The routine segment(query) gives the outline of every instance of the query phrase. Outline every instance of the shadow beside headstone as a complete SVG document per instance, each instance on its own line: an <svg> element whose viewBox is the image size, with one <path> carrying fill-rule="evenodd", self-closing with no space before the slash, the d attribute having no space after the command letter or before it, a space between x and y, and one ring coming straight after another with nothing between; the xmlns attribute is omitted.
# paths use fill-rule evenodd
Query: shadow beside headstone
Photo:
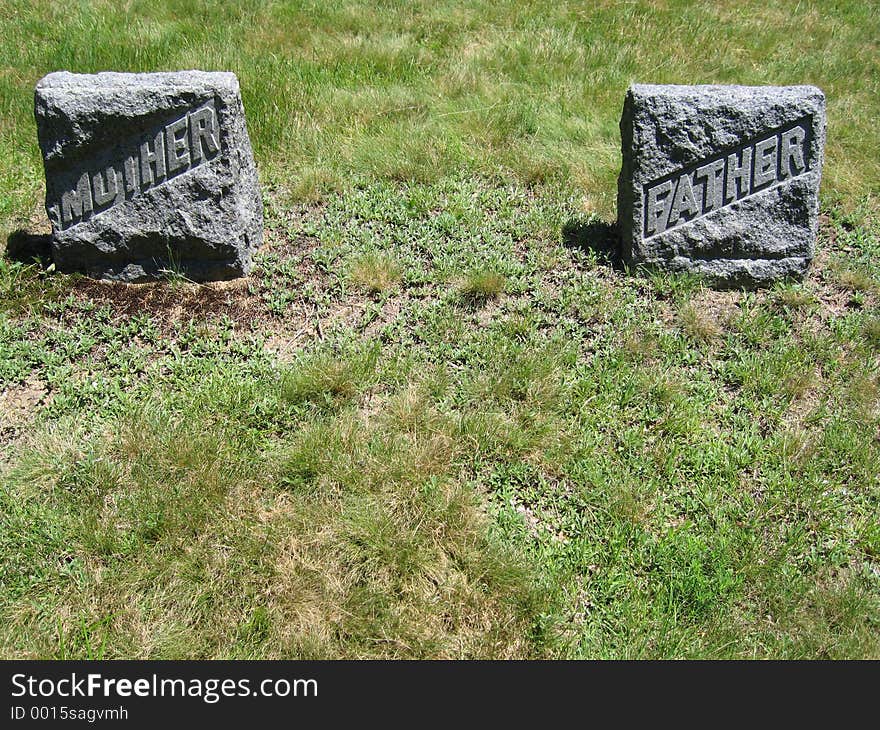
<svg viewBox="0 0 880 730"><path fill-rule="evenodd" d="M35 234L21 228L8 235L6 243L6 257L12 260L24 263L36 263L45 268L52 264L52 260L50 242L52 237L47 234Z"/></svg>
<svg viewBox="0 0 880 730"><path fill-rule="evenodd" d="M616 224L597 219L588 220L578 219L571 219L562 226L562 238L564 246L593 252L599 261L609 264L616 269L623 269L620 251L620 242Z"/></svg>

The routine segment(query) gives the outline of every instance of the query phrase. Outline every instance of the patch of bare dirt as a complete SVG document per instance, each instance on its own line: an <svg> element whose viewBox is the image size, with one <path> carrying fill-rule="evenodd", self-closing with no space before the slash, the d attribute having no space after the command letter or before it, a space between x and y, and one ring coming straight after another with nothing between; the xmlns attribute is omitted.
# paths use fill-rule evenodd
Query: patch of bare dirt
<svg viewBox="0 0 880 730"><path fill-rule="evenodd" d="M18 437L26 426L32 422L37 412L47 401L50 396L46 384L36 378L30 378L23 383L11 385L0 391L0 444L8 445ZM0 462L7 461L9 449L3 448L0 452Z"/></svg>
<svg viewBox="0 0 880 730"><path fill-rule="evenodd" d="M837 233L826 215L821 215L820 220L820 227L819 238L827 244L817 247L816 255L812 263L806 278L806 283L814 294L819 305L818 314L822 320L826 321L834 317L838 317L846 312L852 295L844 289L835 285L833 279L830 275L832 252L838 250Z"/></svg>
<svg viewBox="0 0 880 730"><path fill-rule="evenodd" d="M697 292L691 299L686 306L706 329L717 329L719 333L730 326L733 320L739 313L739 307L743 294L738 290L717 290L709 288L704 288ZM664 299L661 303L659 314L659 319L667 328L674 329L680 328L682 311L681 307L676 304L673 299ZM762 290L756 293L760 300L767 295Z"/></svg>
<svg viewBox="0 0 880 730"><path fill-rule="evenodd" d="M48 395L48 391L44 383L38 379L32 378L21 384L13 385L0 391L0 422L3 426L20 424L30 420L35 409L43 403Z"/></svg>
<svg viewBox="0 0 880 730"><path fill-rule="evenodd" d="M88 300L98 305L109 305L113 316L120 318L129 318L146 312L165 323L224 314L237 321L252 322L260 308L259 298L250 293L250 281L245 279L205 284L175 283L171 284L162 282L137 284L79 279L73 284L72 291L75 297Z"/></svg>
<svg viewBox="0 0 880 730"><path fill-rule="evenodd" d="M840 274L841 263L845 268L847 257L855 252L855 248L840 242L836 230L831 224L828 216L822 215L820 219L819 241L825 244L818 249L816 258L810 272L810 279L822 284L827 291L835 289L840 293L851 296L853 290L839 280L835 273ZM868 303L873 306L878 304L877 298L880 293L876 286L870 286L862 292ZM840 260L836 262L832 261L832 254L836 254Z"/></svg>
<svg viewBox="0 0 880 730"><path fill-rule="evenodd" d="M118 321L146 313L163 329L170 329L176 324L193 320L210 320L228 317L239 331L281 334L304 332L315 326L315 314L304 306L290 305L281 316L269 310L267 301L271 292L291 285L282 277L260 276L259 259L253 276L233 280L204 283L176 282L154 282L139 284L103 281L84 278L74 281L71 294L80 301L88 301L100 307L108 306L113 319ZM297 268L303 279L321 283L321 288L326 287L326 277L318 271L307 254L316 244L307 238L294 239L267 229L265 245L260 249L259 257L297 258Z"/></svg>
<svg viewBox="0 0 880 730"><path fill-rule="evenodd" d="M691 301L696 310L713 320L723 327L727 327L731 321L739 312L739 304L742 298L742 293L737 290L723 290L719 291L708 289L704 289L696 294Z"/></svg>
<svg viewBox="0 0 880 730"><path fill-rule="evenodd" d="M293 362L295 358L295 353L302 343L309 339L308 328L304 327L291 335L282 336L274 334L270 335L265 341L263 346L266 351L274 355L280 362L287 363Z"/></svg>

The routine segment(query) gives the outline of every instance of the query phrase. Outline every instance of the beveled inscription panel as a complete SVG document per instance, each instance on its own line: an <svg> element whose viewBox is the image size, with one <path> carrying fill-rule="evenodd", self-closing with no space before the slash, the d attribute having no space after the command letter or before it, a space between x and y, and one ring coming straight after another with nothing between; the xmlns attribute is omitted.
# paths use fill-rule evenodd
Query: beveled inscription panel
<svg viewBox="0 0 880 730"><path fill-rule="evenodd" d="M182 114L170 122L120 146L126 152L103 167L79 171L68 177L70 183L57 201L48 206L49 217L60 230L65 230L109 209L127 199L132 199L144 191L161 185L215 157L220 152L220 130L214 102L209 101Z"/></svg>
<svg viewBox="0 0 880 730"><path fill-rule="evenodd" d="M805 117L792 124L771 131L744 144L700 161L644 186L644 237L648 238L717 210L812 170L814 162L810 157L810 136L813 123L811 117Z"/></svg>

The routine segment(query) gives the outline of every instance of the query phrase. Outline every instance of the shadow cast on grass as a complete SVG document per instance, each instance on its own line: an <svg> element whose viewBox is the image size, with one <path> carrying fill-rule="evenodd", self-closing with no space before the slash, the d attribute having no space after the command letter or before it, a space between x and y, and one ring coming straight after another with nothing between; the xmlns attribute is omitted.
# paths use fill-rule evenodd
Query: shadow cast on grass
<svg viewBox="0 0 880 730"><path fill-rule="evenodd" d="M239 323L258 327L257 322L264 324L267 316L261 307L262 299L251 295L249 278L203 284L170 282L161 280L135 284L124 282L94 279L78 274L45 277L39 276L26 281L53 281L54 287L37 287L35 296L45 301L71 295L81 300L88 300L99 306L109 306L113 316L122 319L146 313L167 324L195 319L202 320L225 316ZM18 229L7 236L5 253L0 253L7 260L40 267L45 272L53 263L51 251L51 236Z"/></svg>
<svg viewBox="0 0 880 730"><path fill-rule="evenodd" d="M43 268L48 268L52 263L51 249L50 244L51 236L47 234L36 234L19 228L7 237L5 254L8 259L22 263L37 263Z"/></svg>
<svg viewBox="0 0 880 730"><path fill-rule="evenodd" d="M585 220L574 218L566 222L562 228L562 241L566 247L579 249L586 251L593 252L599 261L610 265L617 270L624 270L620 247L620 240L616 224L598 219Z"/></svg>

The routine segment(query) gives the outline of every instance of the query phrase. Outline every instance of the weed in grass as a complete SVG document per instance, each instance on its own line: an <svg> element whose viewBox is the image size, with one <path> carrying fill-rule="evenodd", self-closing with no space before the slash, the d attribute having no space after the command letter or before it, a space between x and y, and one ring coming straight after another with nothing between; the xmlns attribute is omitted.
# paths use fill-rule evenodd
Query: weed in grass
<svg viewBox="0 0 880 730"><path fill-rule="evenodd" d="M344 189L345 185L340 177L326 168L305 167L293 175L293 184L284 191L293 202L300 202L310 204L314 204L319 202L330 193Z"/></svg>
<svg viewBox="0 0 880 730"><path fill-rule="evenodd" d="M658 609L661 605L667 610L678 611L693 618L698 618L723 611L727 603L740 587L743 578L735 571L731 547L723 534L716 534L709 542L689 529L683 528L671 532L655 549L655 571L652 577L657 595Z"/></svg>
<svg viewBox="0 0 880 730"><path fill-rule="evenodd" d="M810 431L800 428L784 431L779 437L779 452L789 468L798 467L803 467L809 464L810 459L815 455L819 446L816 438Z"/></svg>
<svg viewBox="0 0 880 730"><path fill-rule="evenodd" d="M880 558L880 523L873 521L868 521L862 526L859 537L860 545L865 554L873 559Z"/></svg>
<svg viewBox="0 0 880 730"><path fill-rule="evenodd" d="M474 269L467 273L458 287L458 294L462 301L479 305L497 297L503 292L506 282L506 278L496 271L488 269Z"/></svg>
<svg viewBox="0 0 880 730"><path fill-rule="evenodd" d="M83 659L91 661L101 661L104 657L107 639L106 630L112 622L112 616L107 616L94 620L90 620L82 616L77 624L68 631L62 621L58 621L57 636L58 649L56 658L60 660Z"/></svg>
<svg viewBox="0 0 880 730"><path fill-rule="evenodd" d="M850 381L847 394L853 406L853 416L866 423L873 421L880 413L880 375L857 374Z"/></svg>
<svg viewBox="0 0 880 730"><path fill-rule="evenodd" d="M693 303L688 303L681 308L678 315L679 324L685 334L694 341L702 343L709 343L719 338L722 334L723 330L719 323L708 313L700 309Z"/></svg>
<svg viewBox="0 0 880 730"><path fill-rule="evenodd" d="M561 402L564 396L565 388L562 375L564 366L571 356L571 351L559 343L548 343L541 347L529 343L512 345L500 343L490 351L490 359L479 375L465 384L465 388L475 403L521 404L541 410L551 410Z"/></svg>
<svg viewBox="0 0 880 730"><path fill-rule="evenodd" d="M350 266L349 278L353 285L369 294L380 294L390 291L398 285L401 279L402 268L399 262L390 255L378 253L369 253L357 257Z"/></svg>
<svg viewBox="0 0 880 730"><path fill-rule="evenodd" d="M788 397L793 399L801 397L814 387L817 381L815 372L808 370L793 373L786 377L782 384L782 390Z"/></svg>
<svg viewBox="0 0 880 730"><path fill-rule="evenodd" d="M875 349L880 349L880 317L867 318L862 327L862 334L866 341Z"/></svg>
<svg viewBox="0 0 880 730"><path fill-rule="evenodd" d="M626 338L623 344L623 349L627 356L636 361L644 361L649 359L656 354L659 346L658 338L652 333L641 333L639 334L632 334Z"/></svg>
<svg viewBox="0 0 880 730"><path fill-rule="evenodd" d="M815 301L814 295L802 286L785 286L778 289L776 293L777 301L784 307L792 309L800 309L812 305Z"/></svg>
<svg viewBox="0 0 880 730"><path fill-rule="evenodd" d="M827 575L808 588L806 594L782 616L783 638L777 651L793 658L811 658L834 659L852 656L854 652L866 657L877 658L880 654L880 641L869 623L862 623L855 618L860 615L872 615L877 609L876 599L858 577L849 575L844 571L838 575ZM854 627L850 632L841 633L838 628L845 625Z"/></svg>
<svg viewBox="0 0 880 730"><path fill-rule="evenodd" d="M267 609L263 606L257 606L253 611L251 615L241 626L238 642L244 646L253 645L256 649L269 638L270 632L270 618Z"/></svg>
<svg viewBox="0 0 880 730"><path fill-rule="evenodd" d="M18 315L29 309L37 308L46 303L50 303L60 295L64 288L64 284L59 276L53 276L40 265L33 263L24 263L0 257L0 312Z"/></svg>
<svg viewBox="0 0 880 730"><path fill-rule="evenodd" d="M843 268L835 273L835 280L840 287L846 290L857 294L872 291L875 287L875 282L871 276L859 270Z"/></svg>
<svg viewBox="0 0 880 730"><path fill-rule="evenodd" d="M389 400L385 408L385 414L389 424L393 429L401 432L415 434L422 433L429 434L438 432L443 428L444 420L443 416L435 409L422 386L414 384L404 390Z"/></svg>

